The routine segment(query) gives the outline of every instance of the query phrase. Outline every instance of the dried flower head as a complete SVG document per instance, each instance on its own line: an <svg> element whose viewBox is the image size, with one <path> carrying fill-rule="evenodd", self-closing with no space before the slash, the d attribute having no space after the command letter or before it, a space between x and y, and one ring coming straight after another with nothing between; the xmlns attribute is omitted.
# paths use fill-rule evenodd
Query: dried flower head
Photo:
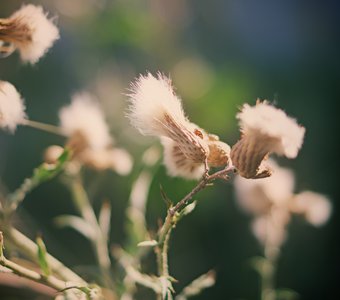
<svg viewBox="0 0 340 300"><path fill-rule="evenodd" d="M31 4L22 6L19 10L14 13L7 19L0 19L0 40L10 45L7 50L9 54L16 49L18 49L22 60L34 64L42 57L59 37L59 31L52 21L48 19L41 6L35 6ZM2 51L6 51L6 48L3 48Z"/></svg>
<svg viewBox="0 0 340 300"><path fill-rule="evenodd" d="M16 126L22 123L26 117L24 101L21 96L17 91L15 87L11 83L4 81L0 81L0 128L5 128L12 132L16 129Z"/></svg>
<svg viewBox="0 0 340 300"><path fill-rule="evenodd" d="M298 125L294 119L290 118L281 110L276 108L265 101L261 102L258 101L256 105L252 107L247 104L244 105L241 111L237 116L240 121L242 136L240 140L234 145L231 151L231 158L234 165L237 169L240 175L246 178L263 178L271 175L270 169L263 164L263 160L271 153L275 153L279 155L283 155L289 158L295 158L302 145L305 129L304 127Z"/></svg>
<svg viewBox="0 0 340 300"><path fill-rule="evenodd" d="M130 102L128 116L132 124L144 135L150 135L162 138L162 143L164 147L164 163L168 169L168 173L173 176L180 176L189 179L197 179L203 175L205 168L205 163L213 167L220 167L228 164L230 148L227 144L219 141L218 137L208 134L201 128L195 124L189 121L184 112L180 98L174 93L170 79L159 73L157 78L149 73L145 76L141 76L131 85Z"/></svg>
<svg viewBox="0 0 340 300"><path fill-rule="evenodd" d="M332 208L331 204L328 198L323 195L313 192L309 191L305 191L296 195L292 201L292 210L296 213L303 214L308 222L315 226L320 226L327 222L331 214Z"/></svg>
<svg viewBox="0 0 340 300"><path fill-rule="evenodd" d="M80 148L79 150L89 147L93 149L104 149L111 145L113 141L109 133L109 129L107 125L102 111L91 95L87 93L78 93L73 96L71 104L61 109L59 114L61 127L65 134L71 138L72 148Z"/></svg>

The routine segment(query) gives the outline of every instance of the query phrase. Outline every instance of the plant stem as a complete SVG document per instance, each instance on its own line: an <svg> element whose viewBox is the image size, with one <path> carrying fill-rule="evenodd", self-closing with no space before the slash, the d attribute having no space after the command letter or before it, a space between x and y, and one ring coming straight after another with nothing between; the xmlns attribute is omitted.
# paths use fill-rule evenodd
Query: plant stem
<svg viewBox="0 0 340 300"><path fill-rule="evenodd" d="M44 276L32 270L28 269L13 262L7 259L3 256L1 257L0 258L0 265L1 265L11 270L17 275L34 281L45 285L55 289L58 291L60 291L66 288L68 283L55 277L50 275L51 276Z"/></svg>
<svg viewBox="0 0 340 300"><path fill-rule="evenodd" d="M92 226L96 232L96 239L91 240L92 244L98 263L100 269L104 279L107 286L113 287L110 273L111 263L106 238L101 230L89 199L81 181L78 175L77 177L71 179L71 189L73 196L74 202L82 218Z"/></svg>
<svg viewBox="0 0 340 300"><path fill-rule="evenodd" d="M31 240L14 228L6 226L3 229L7 239L21 252L25 254L33 260L38 263L38 256L37 258L38 249L37 245ZM65 266L58 260L49 254L47 254L46 258L49 266L53 272L59 276L62 280L75 282L81 284L87 284L82 278Z"/></svg>
<svg viewBox="0 0 340 300"><path fill-rule="evenodd" d="M208 174L201 179L194 189L181 200L172 208L169 209L169 214L173 216L174 216L176 212L179 212L191 202L189 202L193 197L193 196L197 194L199 191L203 190L206 186L218 178L227 179L229 179L226 177L228 173L234 170L234 167L228 167L224 169L216 172L211 175Z"/></svg>
<svg viewBox="0 0 340 300"><path fill-rule="evenodd" d="M269 245L265 245L264 252L264 253L267 263L263 269L262 268L261 289L261 300L275 300L275 286L274 279L275 281L276 264L278 256L278 252Z"/></svg>
<svg viewBox="0 0 340 300"><path fill-rule="evenodd" d="M211 175L205 174L196 186L181 200L173 207L169 208L168 212L163 225L159 231L158 240L158 245L156 249L159 276L166 278L170 277L169 276L168 259L168 253L169 243L170 237L172 230L176 223L176 213L180 213L184 208L190 204L193 197L216 179L219 178L227 180L228 178L227 174L234 170L234 166L228 166L224 169L216 172ZM160 294L157 298L161 299Z"/></svg>
<svg viewBox="0 0 340 300"><path fill-rule="evenodd" d="M62 130L60 127L49 124L44 123L36 121L25 119L20 123L23 125L24 125L37 129L51 133L62 136L67 137L67 136Z"/></svg>

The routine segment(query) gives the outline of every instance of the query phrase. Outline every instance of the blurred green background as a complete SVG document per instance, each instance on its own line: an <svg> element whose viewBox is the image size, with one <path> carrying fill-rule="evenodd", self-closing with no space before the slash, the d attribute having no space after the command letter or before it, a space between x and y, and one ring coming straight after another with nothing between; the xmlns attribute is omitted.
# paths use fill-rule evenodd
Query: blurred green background
<svg viewBox="0 0 340 300"><path fill-rule="evenodd" d="M307 128L304 145L297 159L290 161L281 158L282 164L296 170L296 192L308 189L327 195L332 201L334 210L330 221L321 228L314 228L301 219L295 217L289 227L289 238L283 248L278 270L277 287L286 287L296 290L303 299L336 299L331 293L338 295L339 255L338 161L337 134L339 106L339 46L340 10L337 1L284 1L174 0L170 1L90 0L29 1L43 5L52 17L56 15L61 38L42 60L34 66L20 64L17 53L0 61L0 79L12 82L25 98L28 114L31 119L54 124L58 124L58 109L70 101L70 95L81 90L90 91L98 97L104 109L117 144L129 150L138 164L142 151L158 141L140 136L128 123L124 115L127 89L131 81L140 73L161 71L170 75L191 120L231 144L237 141L239 134L235 115L242 102L255 103L256 98L272 100ZM199 195L200 200L197 209L176 228L171 241L170 258L171 273L180 282L174 287L179 290L198 276L213 268L217 271L217 284L194 299L258 299L258 277L249 264L249 258L261 254L261 248L249 230L250 219L236 207L231 183L221 183ZM70 229L57 229L52 219L59 214L75 213L68 189L57 179L39 187L27 197L19 212L18 225L31 236L41 232L51 253L82 273L95 262L88 242ZM27 128L18 128L14 136L0 131L0 173L2 190L14 190L41 160L44 149L51 144L62 144L64 139ZM97 210L103 198L110 199L113 207L111 243L121 243L125 240L124 213L129 193L129 187L139 172L137 167L130 176L123 178L111 172L97 173L89 172L87 188L93 195L92 200ZM164 169L161 165L154 180L148 204L147 219L151 229L156 230L158 219L165 215L166 208L160 197L159 188L161 183L171 199L178 199L191 189L193 183L167 177ZM0 1L0 17L6 17L27 1Z"/></svg>

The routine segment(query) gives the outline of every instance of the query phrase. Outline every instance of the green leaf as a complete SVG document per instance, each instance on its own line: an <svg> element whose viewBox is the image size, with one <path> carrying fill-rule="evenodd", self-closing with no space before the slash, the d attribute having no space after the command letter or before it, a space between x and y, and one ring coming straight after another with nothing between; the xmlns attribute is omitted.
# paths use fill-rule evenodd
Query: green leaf
<svg viewBox="0 0 340 300"><path fill-rule="evenodd" d="M139 245L136 246L141 247L153 247L159 244L158 243L156 240L149 240L147 241L143 241L137 244Z"/></svg>
<svg viewBox="0 0 340 300"><path fill-rule="evenodd" d="M48 276L51 274L49 266L47 262L47 257L46 259L47 254L46 247L41 237L37 237L36 239L36 243L38 247L38 261L42 272L44 276Z"/></svg>

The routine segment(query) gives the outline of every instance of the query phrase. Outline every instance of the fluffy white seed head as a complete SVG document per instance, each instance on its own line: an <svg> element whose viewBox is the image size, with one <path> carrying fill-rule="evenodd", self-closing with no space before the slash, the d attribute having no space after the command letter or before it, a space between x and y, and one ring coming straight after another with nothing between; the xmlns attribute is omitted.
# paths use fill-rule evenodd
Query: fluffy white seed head
<svg viewBox="0 0 340 300"><path fill-rule="evenodd" d="M73 96L71 104L61 109L59 113L60 124L65 134L71 137L79 133L85 139L88 146L95 150L107 148L113 141L109 133L109 129L105 121L103 113L100 109L98 104L96 103L91 95L87 93L78 93Z"/></svg>
<svg viewBox="0 0 340 300"><path fill-rule="evenodd" d="M279 167L272 159L268 161L269 168L273 170L272 176L258 180L248 179L238 176L235 179L234 184L238 203L243 210L249 213L258 215L267 213L271 208L273 206L283 207L288 205L288 203L293 194L295 179L292 171L286 168Z"/></svg>
<svg viewBox="0 0 340 300"><path fill-rule="evenodd" d="M259 140L263 139L267 143L272 143L268 146L270 152L274 152L279 155L283 155L289 158L294 158L297 156L298 152L302 145L305 131L305 128L297 124L296 120L288 117L284 111L278 109L264 101L265 102L258 102L254 107L247 104L244 104L241 112L236 115L240 122L241 129L244 135L251 135L258 136Z"/></svg>
<svg viewBox="0 0 340 300"><path fill-rule="evenodd" d="M145 76L141 76L132 84L130 96L130 105L128 115L131 122L142 134L160 137L167 137L176 142L183 153L191 162L200 163L204 162L209 153L209 147L205 140L203 131L196 125L188 121L184 114L180 99L175 95L169 79L160 73L156 79L149 73Z"/></svg>
<svg viewBox="0 0 340 300"><path fill-rule="evenodd" d="M293 208L295 212L303 214L308 222L315 226L320 226L327 222L331 214L332 210L332 206L328 198L323 195L313 192L309 191L305 191L296 195L293 200Z"/></svg>
<svg viewBox="0 0 340 300"><path fill-rule="evenodd" d="M169 78L159 73L156 79L151 73L146 74L145 76L141 75L131 86L131 91L129 95L130 101L128 116L133 126L135 126L143 135L163 136L167 136L168 134L163 125L165 115L171 116L177 124L186 124L187 120L185 116L180 98L175 94Z"/></svg>
<svg viewBox="0 0 340 300"><path fill-rule="evenodd" d="M18 48L22 60L33 64L37 62L48 50L59 37L59 31L52 21L47 18L47 14L43 11L42 7L29 4L21 7L21 8L9 17L8 32L6 37L7 41L11 42Z"/></svg>
<svg viewBox="0 0 340 300"><path fill-rule="evenodd" d="M12 132L16 129L16 126L23 122L26 117L24 101L21 96L17 91L15 87L11 83L4 81L0 81L0 128L5 128Z"/></svg>

